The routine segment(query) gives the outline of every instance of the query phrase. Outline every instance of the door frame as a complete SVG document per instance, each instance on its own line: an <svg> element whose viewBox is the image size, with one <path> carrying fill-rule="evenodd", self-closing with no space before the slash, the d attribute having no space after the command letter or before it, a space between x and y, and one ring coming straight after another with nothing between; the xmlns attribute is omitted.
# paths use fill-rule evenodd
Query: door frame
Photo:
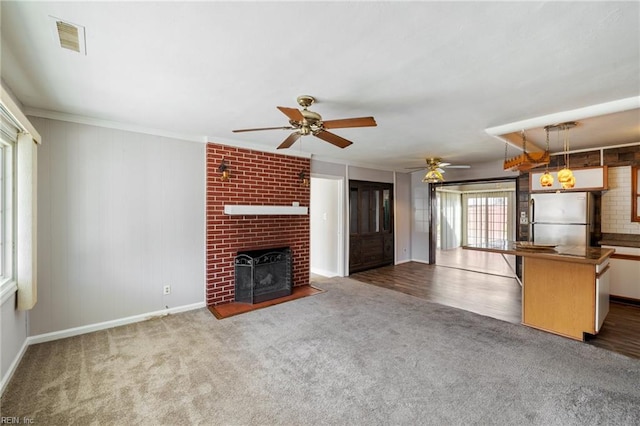
<svg viewBox="0 0 640 426"><path fill-rule="evenodd" d="M345 177L332 175L317 174L312 172L310 175L312 188L315 179L324 179L338 182L337 186L338 196L336 208L337 222L337 230L336 247L334 247L334 252L337 257L337 276L344 277L346 268L345 265L345 236ZM312 246L314 242L310 241L310 249ZM310 199L310 204L314 202L313 199ZM311 220L311 208L310 210L310 222ZM308 262L312 262L310 258Z"/></svg>
<svg viewBox="0 0 640 426"><path fill-rule="evenodd" d="M520 234L520 230L517 219L518 205L518 200L520 191L519 184L520 182L519 177L492 178L473 180L468 180L450 181L438 183L428 183L429 187L429 215L428 252L428 264L436 265L437 235L437 215L438 215L436 199L436 193L437 187L446 186L479 184L486 183L508 182L515 183L515 190L516 206L514 206L515 219L516 239L519 239Z"/></svg>

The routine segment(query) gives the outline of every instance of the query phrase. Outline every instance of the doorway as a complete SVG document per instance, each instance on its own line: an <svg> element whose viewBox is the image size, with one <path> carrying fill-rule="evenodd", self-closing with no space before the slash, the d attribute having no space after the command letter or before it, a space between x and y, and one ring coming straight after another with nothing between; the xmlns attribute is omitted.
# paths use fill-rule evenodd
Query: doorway
<svg viewBox="0 0 640 426"><path fill-rule="evenodd" d="M325 277L344 276L343 231L344 225L343 213L344 185L344 178L328 178L311 176L310 189L310 273Z"/></svg>
<svg viewBox="0 0 640 426"><path fill-rule="evenodd" d="M503 256L499 254L467 250L462 249L462 245L490 244L494 242L506 240L515 240L516 230L516 180L509 181L466 183L449 183L438 186L435 192L435 233L434 261L437 265L497 275L513 277L516 266L515 256Z"/></svg>

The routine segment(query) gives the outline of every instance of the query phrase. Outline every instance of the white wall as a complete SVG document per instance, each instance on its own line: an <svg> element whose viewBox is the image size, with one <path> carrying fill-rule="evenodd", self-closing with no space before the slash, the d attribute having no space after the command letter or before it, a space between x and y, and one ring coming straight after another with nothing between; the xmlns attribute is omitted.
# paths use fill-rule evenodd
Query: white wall
<svg viewBox="0 0 640 426"><path fill-rule="evenodd" d="M395 264L411 261L411 175L406 173L396 173L395 178L396 179L394 187L395 191L395 210L394 214L395 224L394 228L395 242Z"/></svg>
<svg viewBox="0 0 640 426"><path fill-rule="evenodd" d="M411 234L410 238L411 246L411 260L421 262L428 263L429 259L429 185L422 182L425 172L417 172L411 173L411 214L410 218L411 222Z"/></svg>
<svg viewBox="0 0 640 426"><path fill-rule="evenodd" d="M317 274L329 277L342 275L341 254L342 236L340 232L342 227L340 223L342 206L341 200L343 179L311 178L310 227L310 239L311 243L310 252L311 272Z"/></svg>
<svg viewBox="0 0 640 426"><path fill-rule="evenodd" d="M27 337L27 311L18 311L15 309L16 303L16 293L14 293L0 306L0 382L1 384L0 389L4 390L12 372L15 368L15 364L19 360L21 350L25 345Z"/></svg>
<svg viewBox="0 0 640 426"><path fill-rule="evenodd" d="M44 142L39 152L38 223L38 303L29 315L29 335L36 335L89 325L191 304L204 302L205 280L205 206L205 144L41 118L30 118L41 134ZM171 295L163 296L163 285L171 285Z"/></svg>
<svg viewBox="0 0 640 426"><path fill-rule="evenodd" d="M354 166L348 166L348 178L351 180L355 180L375 182L392 183L394 182L394 172L390 171L386 171L366 168Z"/></svg>
<svg viewBox="0 0 640 426"><path fill-rule="evenodd" d="M608 167L608 191L603 191L601 203L601 233L640 234L640 223L631 221L631 166L625 166L623 167Z"/></svg>

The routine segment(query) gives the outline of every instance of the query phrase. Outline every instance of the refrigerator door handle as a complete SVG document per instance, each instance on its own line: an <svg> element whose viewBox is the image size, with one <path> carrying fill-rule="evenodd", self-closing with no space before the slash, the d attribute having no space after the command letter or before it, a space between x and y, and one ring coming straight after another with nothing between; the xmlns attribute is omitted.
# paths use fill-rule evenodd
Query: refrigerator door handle
<svg viewBox="0 0 640 426"><path fill-rule="evenodd" d="M530 217L530 222L535 222L535 201L532 197L532 199L530 199L530 213L529 211Z"/></svg>
<svg viewBox="0 0 640 426"><path fill-rule="evenodd" d="M534 235L534 231L535 215L535 202L533 198L531 198L529 204L529 223L530 221L529 229L529 241L531 242L535 241Z"/></svg>

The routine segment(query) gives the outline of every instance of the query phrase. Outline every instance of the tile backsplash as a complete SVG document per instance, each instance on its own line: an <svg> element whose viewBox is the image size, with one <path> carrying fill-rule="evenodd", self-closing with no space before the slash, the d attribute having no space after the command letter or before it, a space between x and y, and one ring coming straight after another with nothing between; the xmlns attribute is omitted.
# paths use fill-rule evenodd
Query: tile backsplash
<svg viewBox="0 0 640 426"><path fill-rule="evenodd" d="M608 233L631 234L640 234L640 223L631 221L631 166L623 166L621 167L609 167L608 172L608 179L609 191L603 191L602 197L601 214L601 233Z"/></svg>

